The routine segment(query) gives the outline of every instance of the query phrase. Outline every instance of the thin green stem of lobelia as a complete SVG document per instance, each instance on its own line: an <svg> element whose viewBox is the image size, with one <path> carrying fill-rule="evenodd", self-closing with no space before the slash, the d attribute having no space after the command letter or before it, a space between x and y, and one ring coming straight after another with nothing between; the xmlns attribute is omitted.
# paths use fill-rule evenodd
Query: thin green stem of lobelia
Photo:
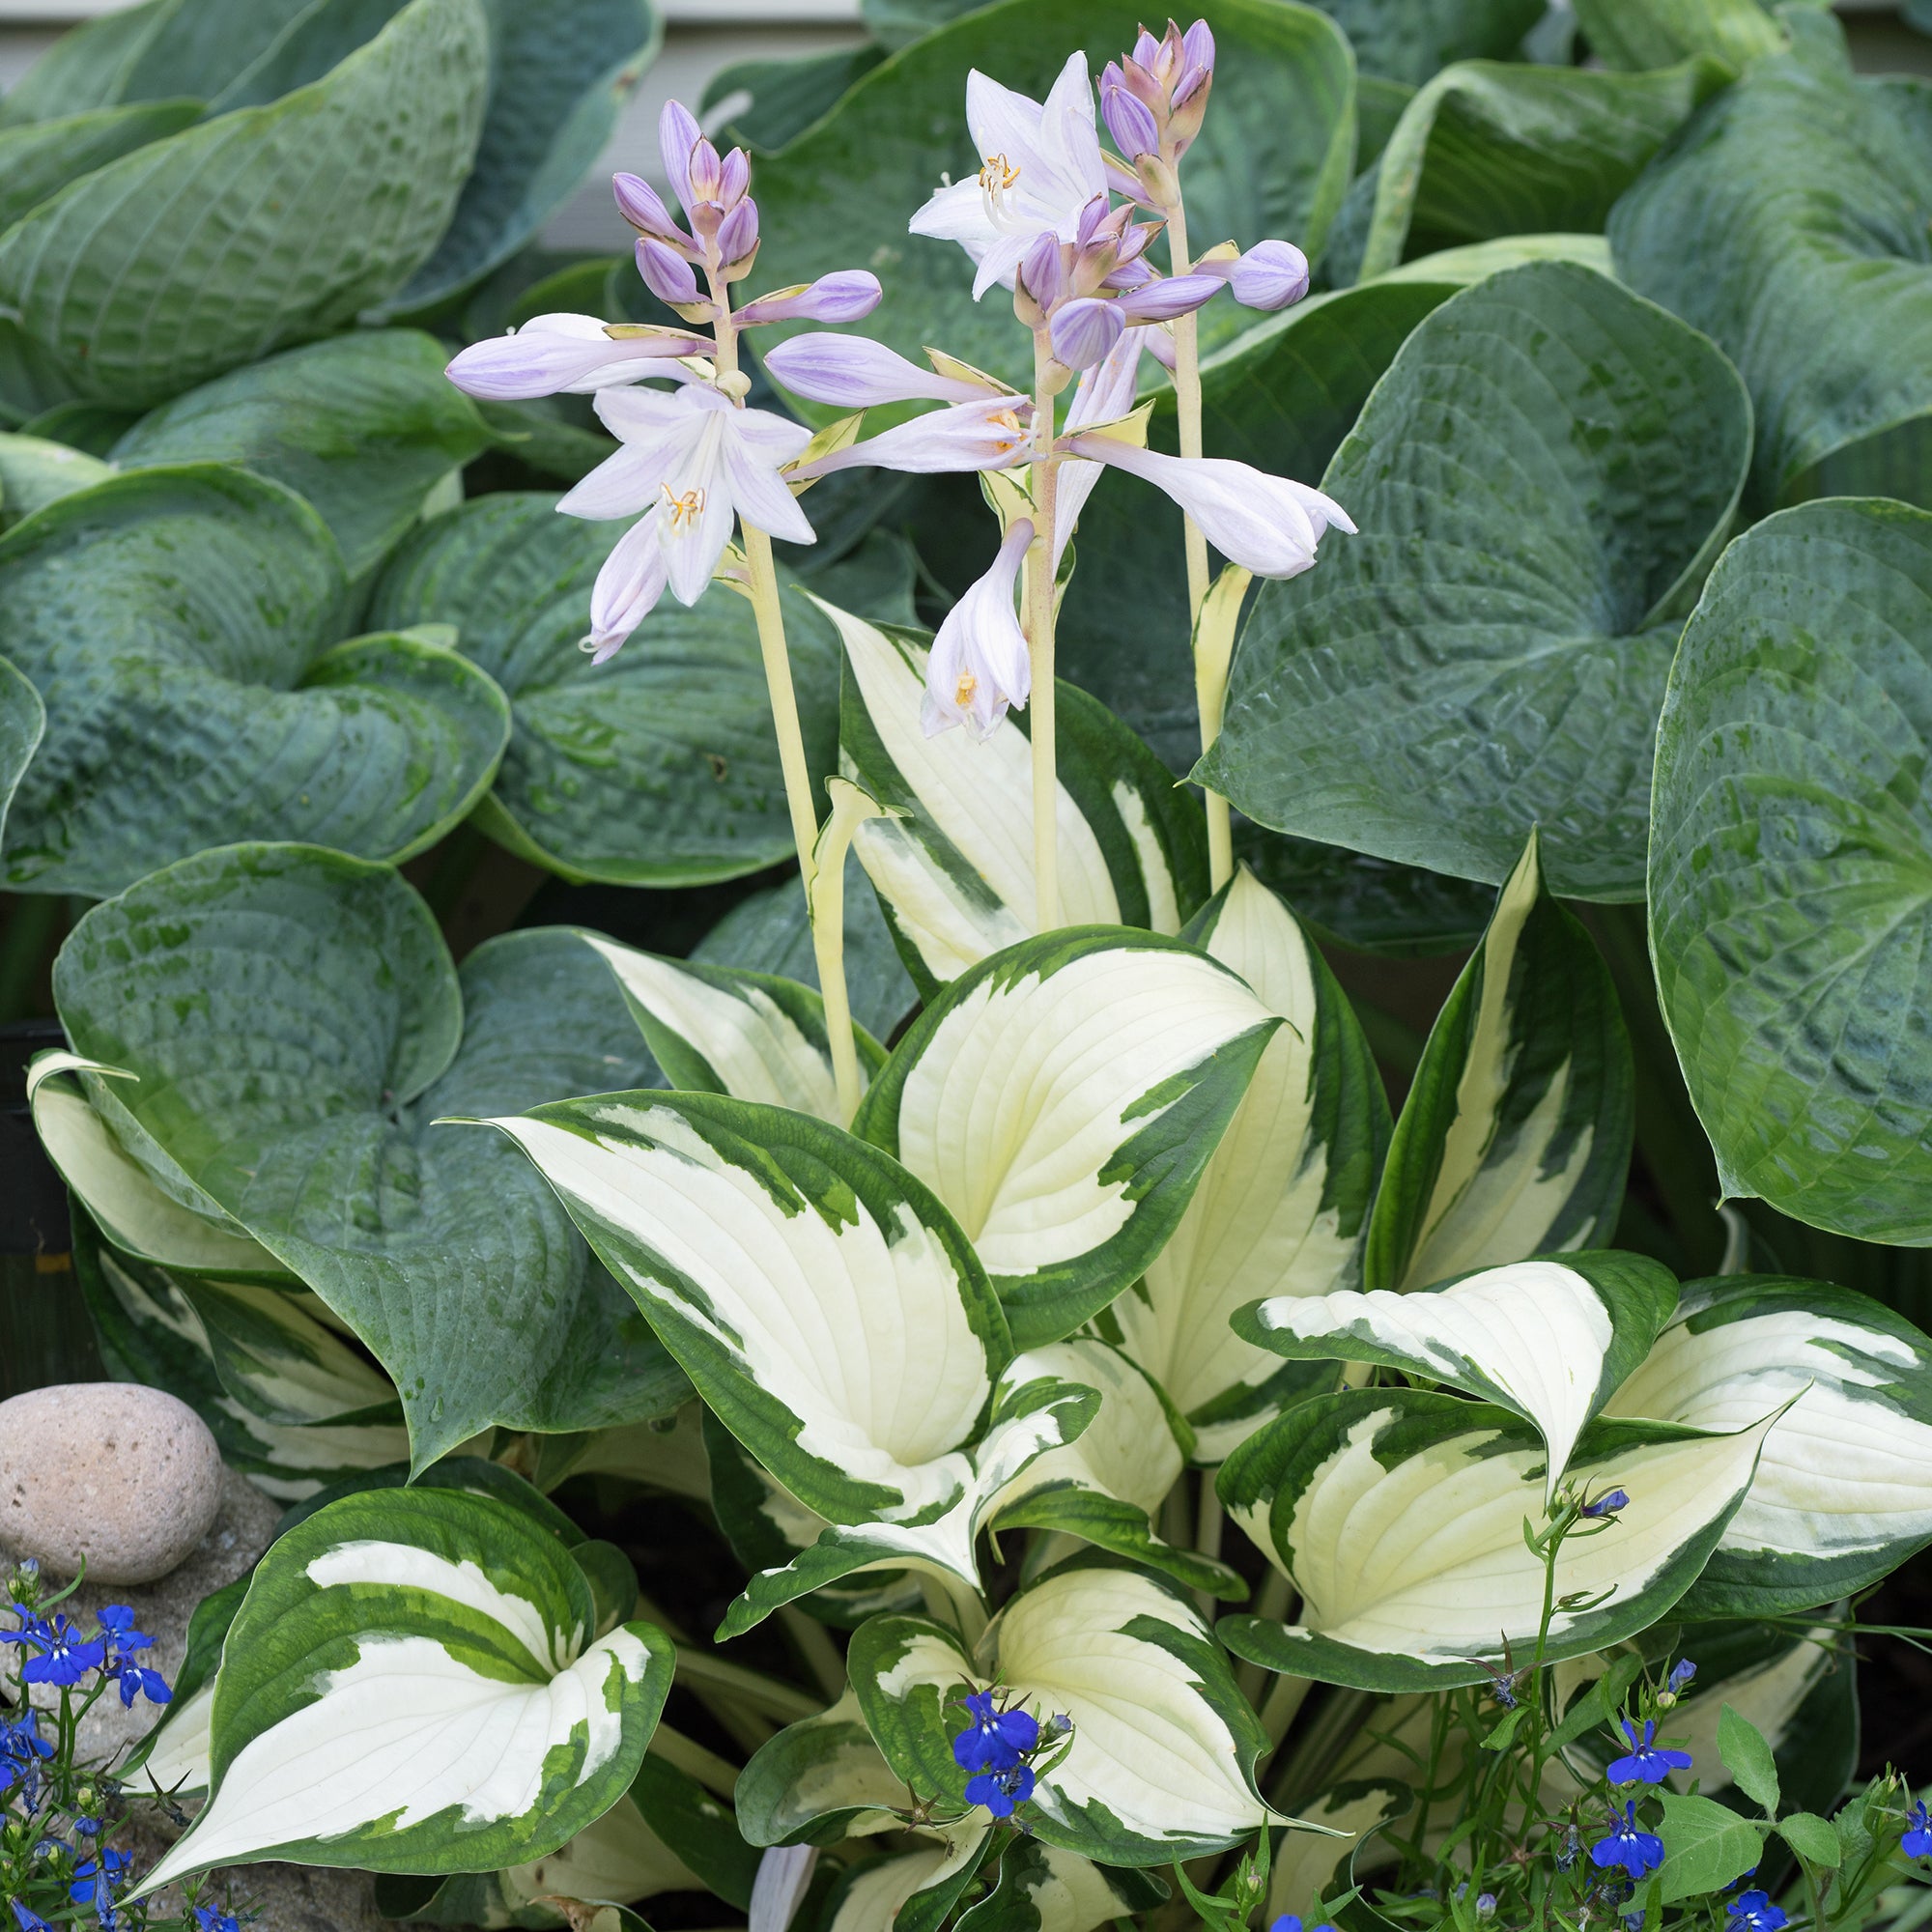
<svg viewBox="0 0 1932 1932"><path fill-rule="evenodd" d="M1197 315L1191 311L1174 320L1175 374L1179 447L1182 458L1197 460L1203 456L1202 400ZM1201 747L1205 755L1221 729L1226 685L1225 662L1216 676L1197 646L1195 650L1196 689ZM1207 540L1191 517L1182 518L1191 639L1198 639L1201 615L1209 583ZM1210 882L1215 891L1227 883L1233 874L1231 813L1227 799L1209 789L1205 794L1208 832ZM1177 277L1188 273L1192 266L1184 208L1178 193L1171 204L1160 209L1166 222L1171 273Z"/></svg>
<svg viewBox="0 0 1932 1932"><path fill-rule="evenodd" d="M1052 380L1053 357L1046 330L1036 330L1032 475L1035 535L1026 559L1026 629L1031 671L1031 733L1033 813L1037 891L1037 926L1043 933L1061 925L1057 859L1057 798L1055 648L1057 605L1053 552L1059 457L1054 453L1055 397L1060 385Z"/></svg>
<svg viewBox="0 0 1932 1932"><path fill-rule="evenodd" d="M790 668L782 612L769 534L740 518L751 602L753 609L824 1007L828 1038L842 1115L847 1124L856 1113L862 1091L843 964L842 893L834 896L838 919L820 919L815 896L818 824ZM736 327L729 311L729 286L714 275L710 281L717 309L715 361L721 386L743 409L748 385L739 375Z"/></svg>

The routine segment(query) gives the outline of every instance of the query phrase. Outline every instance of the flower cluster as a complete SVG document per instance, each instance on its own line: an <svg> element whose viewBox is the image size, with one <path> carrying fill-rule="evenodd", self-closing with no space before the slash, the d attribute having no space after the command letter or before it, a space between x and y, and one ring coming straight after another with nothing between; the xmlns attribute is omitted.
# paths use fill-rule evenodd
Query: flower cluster
<svg viewBox="0 0 1932 1932"><path fill-rule="evenodd" d="M1033 1761L1071 1730L1070 1719L1056 1716L1044 1728L1033 1715L1018 1706L1002 1705L995 1690L964 1692L968 1723L952 1741L955 1763L971 1774L963 1792L969 1804L983 1805L997 1818L1009 1818L1016 1806L1032 1797L1037 1778Z"/></svg>

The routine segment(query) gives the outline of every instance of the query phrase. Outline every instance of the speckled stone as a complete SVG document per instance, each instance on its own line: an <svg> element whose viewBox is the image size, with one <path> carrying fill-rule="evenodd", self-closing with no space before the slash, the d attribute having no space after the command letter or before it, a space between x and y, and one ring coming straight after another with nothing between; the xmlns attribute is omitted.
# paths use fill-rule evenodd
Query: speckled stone
<svg viewBox="0 0 1932 1932"><path fill-rule="evenodd" d="M35 1389L0 1404L0 1545L12 1557L36 1557L50 1576L71 1577L85 1557L89 1579L105 1584L145 1583L162 1577L187 1558L208 1533L221 1504L223 1467L213 1436L190 1407L163 1391L132 1383L81 1383Z"/></svg>

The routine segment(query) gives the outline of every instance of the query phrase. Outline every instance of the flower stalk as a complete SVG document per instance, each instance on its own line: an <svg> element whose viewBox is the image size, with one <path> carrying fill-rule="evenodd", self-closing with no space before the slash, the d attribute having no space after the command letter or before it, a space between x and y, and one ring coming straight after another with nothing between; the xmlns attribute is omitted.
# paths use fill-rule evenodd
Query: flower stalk
<svg viewBox="0 0 1932 1932"><path fill-rule="evenodd" d="M1031 492L1035 506L1035 536L1026 560L1025 597L1031 674L1031 742L1037 926L1043 933L1061 925L1057 859L1057 784L1055 678L1055 633L1057 618L1054 545L1058 455L1055 448L1055 396L1061 384L1054 379L1059 368L1044 327L1036 329L1034 419Z"/></svg>

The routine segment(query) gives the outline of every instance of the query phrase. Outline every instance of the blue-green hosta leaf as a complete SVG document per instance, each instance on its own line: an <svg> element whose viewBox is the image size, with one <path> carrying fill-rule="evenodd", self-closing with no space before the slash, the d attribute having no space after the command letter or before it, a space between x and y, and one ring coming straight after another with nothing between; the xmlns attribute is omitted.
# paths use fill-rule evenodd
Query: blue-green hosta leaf
<svg viewBox="0 0 1932 1932"><path fill-rule="evenodd" d="M924 1618L880 1617L855 1634L848 1661L854 1690L887 1761L917 1794L962 1807L967 1774L953 1762L950 1739L962 1725L956 1695L995 1682L1041 1719L1066 1714L1073 1724L1068 1753L1040 1776L1027 1821L1040 1842L1113 1865L1156 1866L1230 1846L1261 1826L1270 1815L1252 1786L1252 1765L1266 1740L1206 1627L1178 1590L1138 1571L1101 1562L1077 1562L1053 1571L1009 1600L970 1657L951 1631Z"/></svg>
<svg viewBox="0 0 1932 1932"><path fill-rule="evenodd" d="M932 1842L911 1852L868 1861L851 1868L828 1902L827 1932L935 1932L979 1868L992 1838L988 1821L970 1817L955 1824L924 1828L918 1835Z"/></svg>
<svg viewBox="0 0 1932 1932"><path fill-rule="evenodd" d="M928 737L921 724L924 642L822 605L838 631L847 666L840 711L840 761L875 799L898 813L860 825L853 839L915 979L928 994L990 954L1037 931L1029 740L1011 713L983 743L958 729ZM1175 934L1206 895L1205 832L1198 812L1151 753L1086 695L1063 684L1056 815L1061 919L1070 924L1128 924Z"/></svg>
<svg viewBox="0 0 1932 1932"><path fill-rule="evenodd" d="M104 480L113 473L112 466L84 451L36 436L0 434L0 532L50 501Z"/></svg>
<svg viewBox="0 0 1932 1932"><path fill-rule="evenodd" d="M1787 1402L1793 1404L1770 1435L1750 1490L1685 1608L1692 1615L1765 1615L1823 1604L1866 1588L1932 1538L1932 1342L1903 1317L1850 1290L1782 1277L1740 1275L1690 1285L1658 1345L1608 1403L1608 1412L1724 1430Z"/></svg>
<svg viewBox="0 0 1932 1932"><path fill-rule="evenodd" d="M125 469L203 461L238 464L284 484L309 500L336 537L352 579L370 571L417 518L429 492L492 440L474 406L442 376L448 352L429 336L409 330L360 331L278 355L230 373L173 400L147 415L116 444L113 460Z"/></svg>
<svg viewBox="0 0 1932 1932"><path fill-rule="evenodd" d="M1361 73L1419 87L1449 62L1478 58L1508 59L1542 14L1536 0L1321 0L1321 10L1337 21L1350 39Z"/></svg>
<svg viewBox="0 0 1932 1932"><path fill-rule="evenodd" d="M43 737L45 722L44 706L35 684L5 658L0 656L0 837L5 834L8 812L20 779Z"/></svg>
<svg viewBox="0 0 1932 1932"><path fill-rule="evenodd" d="M213 1704L213 1792L193 1828L147 1876L147 1889L209 1867L284 1856L308 1863L432 1872L507 1865L551 1853L601 1817L633 1783L670 1683L673 1648L655 1625L632 1622L596 1640L590 1585L565 1547L508 1506L454 1491L410 1490L343 1498L286 1532L261 1561L227 1639Z"/></svg>
<svg viewBox="0 0 1932 1932"><path fill-rule="evenodd" d="M1609 972L1580 923L1549 895L1541 872L1542 839L1534 835L1499 896L1489 929L1437 1017L1393 1136L1368 1236L1365 1271L1370 1288L1406 1290L1529 1256L1596 1247L1609 1237L1620 1208L1634 1128L1634 1077L1629 1044Z"/></svg>
<svg viewBox="0 0 1932 1932"><path fill-rule="evenodd" d="M1200 767L1201 777L1263 825L1460 876L1501 883L1538 825L1553 889L1581 898L1627 899L1642 891L1652 739L1683 606L1721 540L1743 481L1750 441L1750 410L1737 374L1708 340L1589 268L1551 260L1499 272L1438 306L1409 336L1321 480L1362 533L1329 539L1314 571L1263 588L1235 653L1224 731Z"/></svg>
<svg viewBox="0 0 1932 1932"><path fill-rule="evenodd" d="M1185 1466L1193 1433L1174 1415L1166 1397L1143 1368L1101 1340L1084 1337L1036 1348L1015 1363L1013 1373L1093 1387L1101 1397L1096 1414L1073 1442L1043 1454L999 1494L988 1513L993 1531L1027 1526L1075 1537L1164 1573L1189 1586L1236 1601L1246 1596L1245 1583L1222 1563L1164 1542L1153 1530L1162 1503Z"/></svg>
<svg viewBox="0 0 1932 1932"><path fill-rule="evenodd" d="M758 262L758 287L785 286L859 261L877 268L886 298L863 327L909 356L930 342L1024 388L1033 381L1025 332L1014 328L1004 297L971 300L974 266L955 244L908 235L907 222L946 176L958 181L981 165L964 117L967 75L973 70L1041 100L1071 51L1084 48L1095 79L1106 60L1132 46L1142 14L1124 0L1006 0L931 33L859 80L833 112L759 166L757 194L765 238ZM1285 236L1316 255L1346 185L1354 147L1352 63L1343 35L1313 10L1273 0L1202 0L1218 50L1213 106L1184 171L1190 231L1198 248L1230 238L1246 247L1267 236ZM1248 315L1223 297L1202 313L1205 340L1237 333Z"/></svg>
<svg viewBox="0 0 1932 1932"><path fill-rule="evenodd" d="M723 131L729 141L765 154L777 152L833 109L858 79L886 58L886 49L874 41L784 60L754 59L736 62L716 71L707 82L698 111L708 122L712 108L736 100Z"/></svg>
<svg viewBox="0 0 1932 1932"><path fill-rule="evenodd" d="M1406 107L1379 159L1374 206L1359 271L1363 280L1384 272L1408 256L1506 235L1599 231L1615 202L1663 143L1702 101L1731 79L1730 70L1714 59L1696 58L1662 71L1637 74L1476 61L1456 64L1434 76Z"/></svg>
<svg viewBox="0 0 1932 1932"><path fill-rule="evenodd" d="M820 996L813 990L778 976L657 956L589 933L584 939L610 967L660 1066L673 1088L720 1094L788 1108L841 1125ZM856 1036L864 1071L870 1073L885 1060L884 1050L860 1027Z"/></svg>
<svg viewBox="0 0 1932 1932"><path fill-rule="evenodd" d="M201 117L202 102L186 99L107 107L0 130L0 230L10 227L69 183L149 143L179 132Z"/></svg>
<svg viewBox="0 0 1932 1932"><path fill-rule="evenodd" d="M224 1377L210 1330L188 1290L202 1291L204 1282L119 1252L103 1238L83 1209L74 1214L74 1265L107 1369L113 1376L165 1389L194 1408L213 1432L225 1461L270 1496L288 1503L304 1500L342 1479L407 1461L410 1439L399 1415L363 1420L286 1423L263 1415L264 1405L232 1361ZM319 1300L290 1298L283 1320L318 1356L331 1355L338 1343ZM360 1406L344 1413L369 1416L368 1382L351 1372L336 1386L340 1401Z"/></svg>
<svg viewBox="0 0 1932 1932"><path fill-rule="evenodd" d="M1756 0L1576 0L1575 13L1593 53L1612 70L1632 71L1662 68L1692 54L1713 55L1740 72L1757 59L1784 47L1785 37L1770 12Z"/></svg>
<svg viewBox="0 0 1932 1932"><path fill-rule="evenodd" d="M623 526L557 516L554 497L511 492L479 498L430 522L404 541L375 587L368 620L401 629L440 622L458 626L458 649L497 679L512 700L512 737L483 824L513 850L564 875L628 885L681 886L739 876L791 856L793 843L753 617L748 603L724 585L714 585L692 610L665 599L611 663L594 668L576 647L588 631L591 583ZM789 647L810 767L830 772L836 761L838 667L833 630L804 598L785 599Z"/></svg>
<svg viewBox="0 0 1932 1932"><path fill-rule="evenodd" d="M56 965L56 1002L75 1046L136 1079L82 1078L121 1144L163 1188L174 1175L205 1193L345 1321L398 1385L420 1467L491 1422L531 1431L574 1430L647 1419L676 1407L687 1386L619 1288L595 1263L552 1194L514 1153L484 1137L434 1125L441 1115L529 1105L570 1092L654 1077L643 1044L607 971L574 932L540 928L505 935L471 952L459 979L426 907L393 871L309 847L244 845L185 860L94 910L71 937Z"/></svg>
<svg viewBox="0 0 1932 1932"><path fill-rule="evenodd" d="M1931 506L1932 272L1924 250L1927 214L1932 208L1932 94L1918 77L1856 78L1837 24L1820 11L1795 9L1785 22L1796 38L1791 51L1759 59L1736 85L1706 106L1690 130L1622 200L1609 226L1619 270L1632 285L1707 332L1738 362L1757 414L1751 489L1761 510L1811 496L1887 495Z"/></svg>
<svg viewBox="0 0 1932 1932"><path fill-rule="evenodd" d="M1387 1103L1353 1009L1290 909L1243 867L1189 931L1196 944L1244 979L1264 1006L1286 1022L1266 1045L1243 1098L1173 1234L1140 1277L1098 1317L1098 1325L1154 1378L1193 1426L1197 1460L1215 1463L1279 1406L1325 1378L1281 1362L1229 1327L1233 1312L1263 1295L1320 1295L1358 1279L1367 1213L1388 1130Z"/></svg>
<svg viewBox="0 0 1932 1932"><path fill-rule="evenodd" d="M1001 1856L996 1883L990 1891L959 1916L956 1932L1092 1932L1108 1921L1129 1920L1162 1903L1169 1891L1164 1882L1134 1868L1105 1866L1022 1833L1009 1838Z"/></svg>
<svg viewBox="0 0 1932 1932"><path fill-rule="evenodd" d="M1923 1038L1928 981L1925 904L1932 824L1920 749L1932 719L1932 517L1895 503L1862 500L1809 503L1759 524L1726 553L1686 632L1661 725L1649 915L1660 997L1693 1105L1711 1140L1725 1195L1761 1197L1797 1219L1867 1240L1932 1244L1927 1135L1932 1129L1932 1054Z"/></svg>
<svg viewBox="0 0 1932 1932"><path fill-rule="evenodd" d="M340 554L316 513L285 488L226 466L194 465L119 476L55 500L0 538L0 644L39 689L47 709L48 738L21 784L7 834L6 871L15 887L105 895L187 853L242 838L309 838L374 859L409 856L427 847L463 817L487 786L509 734L509 707L493 681L452 652L393 633L337 643L345 586Z"/></svg>
<svg viewBox="0 0 1932 1932"><path fill-rule="evenodd" d="M79 395L123 406L149 407L277 348L330 332L397 289L430 253L448 222L477 146L491 59L482 0L412 0L381 34L318 81L268 106L242 108L142 148L67 186L0 238L0 302Z"/></svg>
<svg viewBox="0 0 1932 1932"><path fill-rule="evenodd" d="M1529 1260L1475 1272L1435 1290L1403 1293L1382 1290L1271 1298L1236 1312L1237 1333L1289 1358L1373 1362L1452 1386L1507 1409L1536 1427L1549 1452L1545 1501L1552 1500L1580 1434L1644 1359L1676 1304L1678 1288L1666 1269L1647 1257L1606 1251L1570 1256L1564 1261Z"/></svg>
<svg viewBox="0 0 1932 1932"><path fill-rule="evenodd" d="M1525 1547L1522 1522L1543 1520L1548 1454L1538 1430L1500 1408L1443 1394L1367 1390L1313 1399L1296 1406L1243 1444L1224 1465L1218 1486L1224 1504L1301 1595L1299 1621L1290 1626L1248 1616L1223 1617L1216 1632L1234 1653L1277 1671L1380 1690L1437 1689L1482 1681L1489 1671L1477 1659L1536 1645L1545 1589L1544 1561ZM1772 1401L1735 1434L1713 1435L1647 1422L1599 1420L1585 1431L1568 1465L1568 1479L1595 1495L1621 1487L1631 1499L1607 1532L1567 1538L1555 1562L1555 1608L1546 1655L1553 1660L1602 1648L1656 1622L1693 1582L1745 1493L1778 1405Z"/></svg>
<svg viewBox="0 0 1932 1932"><path fill-rule="evenodd" d="M13 86L0 102L0 127L62 118L119 103L126 97L128 78L162 26L179 11L181 0L144 0L138 4L92 18L58 39Z"/></svg>
<svg viewBox="0 0 1932 1932"><path fill-rule="evenodd" d="M1098 1313L1158 1255L1174 1232L1270 1039L1283 1024L1233 972L1180 942L1124 928L1086 928L1026 940L975 965L921 1014L874 1080L854 1129L895 1155L949 1206L997 1288L1017 1346L1027 1348L1063 1337Z"/></svg>
<svg viewBox="0 0 1932 1932"><path fill-rule="evenodd" d="M911 1793L887 1762L869 1731L856 1691L849 1687L826 1711L784 1727L754 1753L739 1776L735 1794L738 1823L749 1843L762 1846L835 1843L848 1834L897 1827L896 1813L910 1806Z"/></svg>

